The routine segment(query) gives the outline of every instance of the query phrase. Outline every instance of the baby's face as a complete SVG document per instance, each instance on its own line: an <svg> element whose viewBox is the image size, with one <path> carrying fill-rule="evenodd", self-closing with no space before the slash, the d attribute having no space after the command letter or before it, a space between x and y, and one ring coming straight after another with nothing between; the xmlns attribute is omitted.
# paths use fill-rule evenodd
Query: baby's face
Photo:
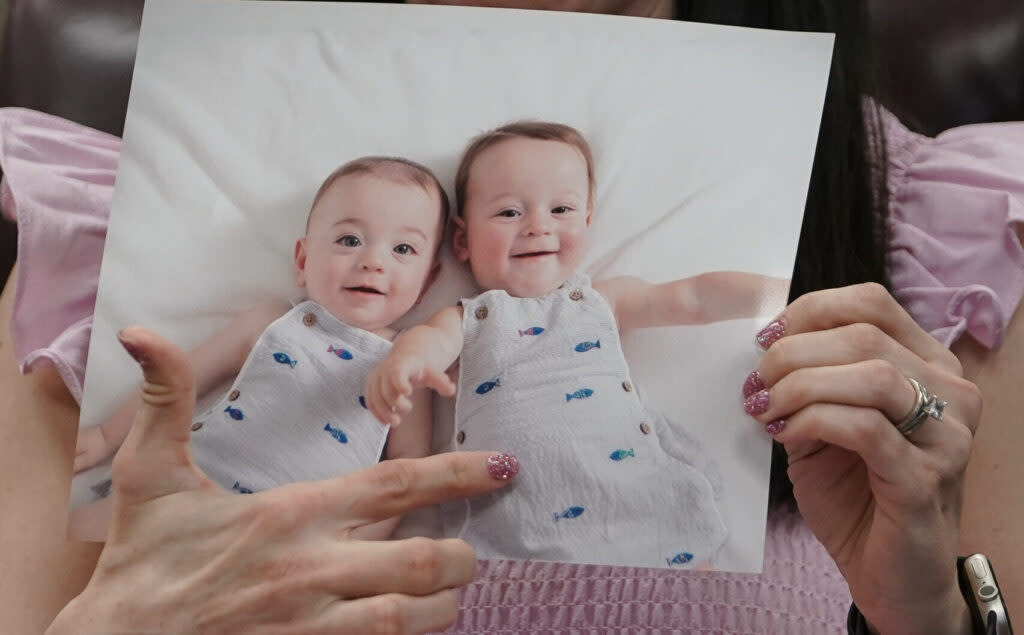
<svg viewBox="0 0 1024 635"><path fill-rule="evenodd" d="M398 181L368 173L343 176L330 186L312 210L306 235L296 245L295 260L298 284L306 288L308 298L318 303L343 322L370 331L387 327L411 309L435 273L435 254L441 231L440 204L437 193L429 193L417 184Z"/></svg>
<svg viewBox="0 0 1024 635"><path fill-rule="evenodd" d="M582 260L590 217L588 177L586 163L581 153L564 142L512 137L487 148L473 161L466 186L466 199L454 238L454 253L460 261L468 260L477 283L484 289L502 289L517 297L538 297L555 289L574 273Z"/></svg>

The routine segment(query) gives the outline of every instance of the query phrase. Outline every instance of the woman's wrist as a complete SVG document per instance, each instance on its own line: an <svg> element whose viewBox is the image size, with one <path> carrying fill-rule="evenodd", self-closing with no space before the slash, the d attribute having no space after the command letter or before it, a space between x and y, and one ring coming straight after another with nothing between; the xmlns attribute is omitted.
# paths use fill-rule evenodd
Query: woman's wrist
<svg viewBox="0 0 1024 635"><path fill-rule="evenodd" d="M939 635L985 635L975 631L968 606L958 587L954 589L943 604L948 608L944 611L934 611L934 603L922 622L911 630L907 630L908 624L891 631L874 625L861 613L856 605L852 605L848 617L848 635L887 635L898 632L905 633L925 633Z"/></svg>

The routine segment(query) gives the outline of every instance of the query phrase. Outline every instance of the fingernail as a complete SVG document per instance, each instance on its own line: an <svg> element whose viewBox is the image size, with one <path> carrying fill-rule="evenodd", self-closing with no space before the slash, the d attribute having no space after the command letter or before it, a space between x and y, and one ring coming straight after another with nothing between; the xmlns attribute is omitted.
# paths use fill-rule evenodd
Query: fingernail
<svg viewBox="0 0 1024 635"><path fill-rule="evenodd" d="M785 335L785 323L781 317L772 321L757 334L755 338L756 342L762 349L767 350L772 344Z"/></svg>
<svg viewBox="0 0 1024 635"><path fill-rule="evenodd" d="M787 423L785 419L776 419L766 424L765 429L770 435L775 436L783 431Z"/></svg>
<svg viewBox="0 0 1024 635"><path fill-rule="evenodd" d="M123 336L123 331L119 331L117 335L119 341L128 354L138 363L142 366L146 365L148 363L148 359L137 346L137 345L127 340Z"/></svg>
<svg viewBox="0 0 1024 635"><path fill-rule="evenodd" d="M517 456L503 453L490 456L487 460L487 467L489 475L494 479L502 481L511 479L519 472L519 464Z"/></svg>
<svg viewBox="0 0 1024 635"><path fill-rule="evenodd" d="M749 396L744 403L744 409L747 414L752 416L756 416L763 413L769 408L770 402L770 391L766 389L757 392Z"/></svg>
<svg viewBox="0 0 1024 635"><path fill-rule="evenodd" d="M749 397L753 394L765 388L765 386L758 370L755 370L748 375L743 385L743 396L745 399Z"/></svg>

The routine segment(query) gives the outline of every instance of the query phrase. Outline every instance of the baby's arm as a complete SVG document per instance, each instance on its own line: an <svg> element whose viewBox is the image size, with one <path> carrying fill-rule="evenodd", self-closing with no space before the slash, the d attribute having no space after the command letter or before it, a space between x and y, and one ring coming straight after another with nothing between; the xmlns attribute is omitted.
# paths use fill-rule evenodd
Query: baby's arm
<svg viewBox="0 0 1024 635"><path fill-rule="evenodd" d="M274 303L257 307L241 313L223 330L201 344L188 354L195 373L196 391L198 395L204 394L237 373L263 330L273 321L289 310L286 304ZM111 418L96 426L79 430L74 467L76 473L96 465L115 453L127 436L140 400L137 390L115 413Z"/></svg>
<svg viewBox="0 0 1024 635"><path fill-rule="evenodd" d="M403 416L403 425L390 429L385 455L385 459L410 458L420 458L429 455L432 436L433 414L433 393L424 387L413 391L411 412ZM352 533L353 538L366 540L384 540L390 537L401 517L394 517L356 529Z"/></svg>
<svg viewBox="0 0 1024 635"><path fill-rule="evenodd" d="M716 271L666 283L654 284L635 277L620 277L594 284L595 289L605 297L612 306L620 329L662 326L703 324L724 320L758 316L771 309L776 311L784 305L788 292L789 280L745 272L727 271Z"/></svg>
<svg viewBox="0 0 1024 635"><path fill-rule="evenodd" d="M413 407L412 396L415 388L429 387L446 396L452 396L455 391L455 385L445 372L458 358L463 344L461 307L449 307L437 313L424 324L409 329L398 337L388 355L370 374L367 380L366 395L368 409L380 421L397 427L403 415L410 412Z"/></svg>

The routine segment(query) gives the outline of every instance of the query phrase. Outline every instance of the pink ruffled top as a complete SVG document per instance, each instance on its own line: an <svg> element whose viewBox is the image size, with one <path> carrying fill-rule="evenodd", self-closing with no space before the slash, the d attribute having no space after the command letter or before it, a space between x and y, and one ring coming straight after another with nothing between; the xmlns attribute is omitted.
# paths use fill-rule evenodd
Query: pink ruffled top
<svg viewBox="0 0 1024 635"><path fill-rule="evenodd" d="M965 332L990 349L999 348L1006 328L1024 293L1024 250L1017 230L1024 219L1024 122L978 124L949 129L932 139L909 131L890 113L882 111L889 159L891 279L894 295L920 325L948 347Z"/></svg>
<svg viewBox="0 0 1024 635"><path fill-rule="evenodd" d="M464 590L457 633L644 632L769 633L843 633L850 596L835 565L796 512L776 510L768 517L764 575L587 566L533 562L482 562L479 579ZM1024 290L1024 256L1014 228L1024 214L1024 123L985 124L957 128L932 139L911 133L886 112L884 121L889 140L893 292L919 323L947 345L966 331L987 347L997 346ZM19 223L19 268L12 331L22 371L44 361L55 364L75 398L80 399L105 232L120 146L119 139L58 118L22 109L0 109L0 163L5 173L0 195L4 211Z"/></svg>

